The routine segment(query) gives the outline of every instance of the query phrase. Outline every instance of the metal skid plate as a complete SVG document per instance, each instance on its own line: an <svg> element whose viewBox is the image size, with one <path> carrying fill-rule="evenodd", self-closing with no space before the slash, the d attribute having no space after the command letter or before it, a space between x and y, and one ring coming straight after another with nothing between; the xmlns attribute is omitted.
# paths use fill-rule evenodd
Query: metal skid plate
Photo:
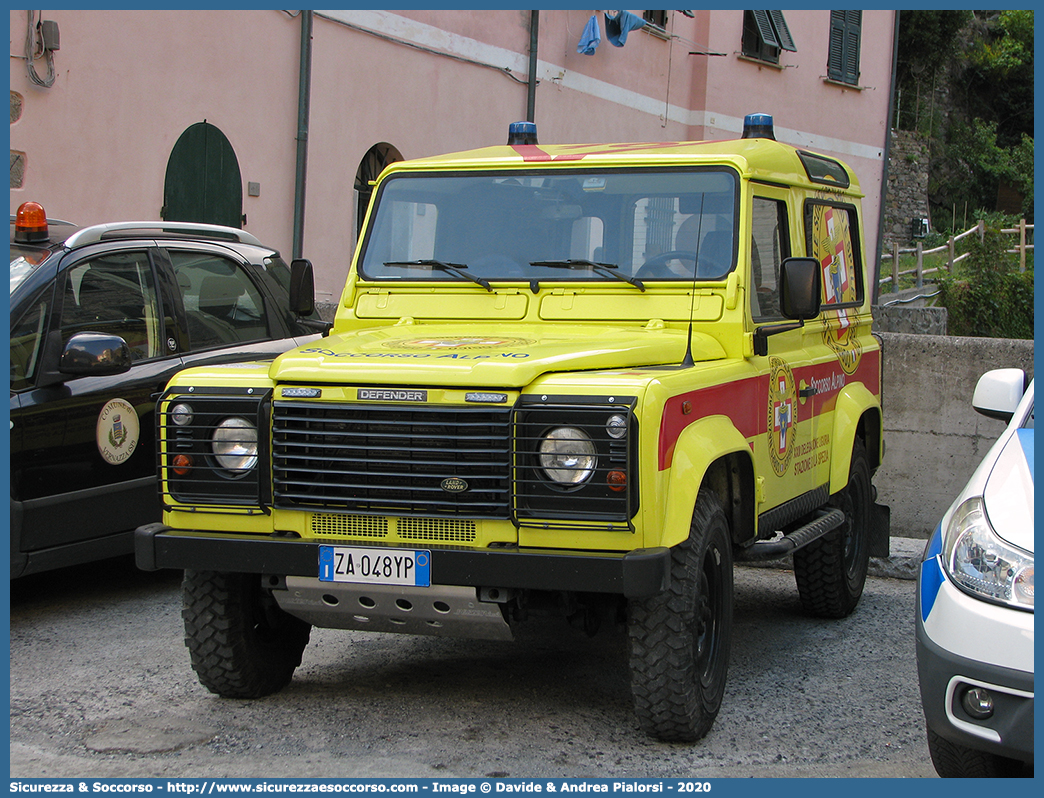
<svg viewBox="0 0 1044 798"><path fill-rule="evenodd" d="M314 577L286 577L287 590L273 592L278 604L286 612L318 627L497 640L513 640L511 628L505 620L499 604L479 600L475 587L437 586L422 588L322 582Z"/></svg>

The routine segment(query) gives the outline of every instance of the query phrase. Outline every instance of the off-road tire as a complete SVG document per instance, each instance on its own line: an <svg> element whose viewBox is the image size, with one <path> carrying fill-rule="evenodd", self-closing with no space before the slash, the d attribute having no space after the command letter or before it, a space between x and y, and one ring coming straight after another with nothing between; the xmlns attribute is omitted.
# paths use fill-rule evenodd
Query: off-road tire
<svg viewBox="0 0 1044 798"><path fill-rule="evenodd" d="M692 742L702 738L712 727L723 698L731 646L733 603L733 569L731 542L727 518L717 496L704 490L697 498L688 539L672 549L670 588L658 596L628 601L631 686L635 709L641 728L648 734L663 741Z"/></svg>
<svg viewBox="0 0 1044 798"><path fill-rule="evenodd" d="M186 571L183 580L183 616L186 644L191 654L191 663L201 683L213 693L226 698L257 698L277 692L289 683L309 640L311 625L282 611L270 594L262 588L260 575L202 571Z"/></svg>
<svg viewBox="0 0 1044 798"><path fill-rule="evenodd" d="M1015 777L1022 775L1023 767L1022 762L995 754L969 748L945 739L928 728L927 733L928 746L932 761L937 773L944 778L982 778Z"/></svg>
<svg viewBox="0 0 1044 798"><path fill-rule="evenodd" d="M858 439L853 448L849 477L846 487L831 498L830 505L843 510L846 519L843 525L793 553L795 575L801 601L806 611L815 616L829 618L842 618L850 614L858 604L865 584L869 560L871 517L873 498L870 469L864 446Z"/></svg>

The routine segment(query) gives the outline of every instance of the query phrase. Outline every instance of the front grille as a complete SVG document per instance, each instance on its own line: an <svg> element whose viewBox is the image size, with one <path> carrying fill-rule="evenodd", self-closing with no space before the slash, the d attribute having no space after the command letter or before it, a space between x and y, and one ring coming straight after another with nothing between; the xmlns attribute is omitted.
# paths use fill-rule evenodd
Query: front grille
<svg viewBox="0 0 1044 798"><path fill-rule="evenodd" d="M319 510L336 513L469 518L505 518L509 517L511 458L509 443L511 408L338 404L314 402L275 402L273 408L273 491L275 507Z"/></svg>

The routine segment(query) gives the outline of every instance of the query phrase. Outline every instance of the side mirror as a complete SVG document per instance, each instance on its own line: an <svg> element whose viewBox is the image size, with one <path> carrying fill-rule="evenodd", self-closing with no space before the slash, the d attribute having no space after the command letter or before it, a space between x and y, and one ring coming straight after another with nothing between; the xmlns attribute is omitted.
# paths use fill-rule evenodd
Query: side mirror
<svg viewBox="0 0 1044 798"><path fill-rule="evenodd" d="M821 265L815 258L805 257L792 257L784 260L781 265L779 285L780 289L780 309L783 316L791 321L775 324L760 325L754 332L753 349L755 355L764 356L768 355L768 338L778 334L801 328L805 321L814 318L819 315L821 308Z"/></svg>
<svg viewBox="0 0 1044 798"><path fill-rule="evenodd" d="M780 309L785 318L803 321L814 318L819 315L821 306L821 265L815 258L805 257L792 257L784 260L781 265L780 282Z"/></svg>
<svg viewBox="0 0 1044 798"><path fill-rule="evenodd" d="M289 292L290 311L301 318L309 316L314 312L315 307L314 294L314 276L311 262L306 259L293 259L290 264L291 271Z"/></svg>
<svg viewBox="0 0 1044 798"><path fill-rule="evenodd" d="M90 332L74 334L66 344L60 356L58 369L61 374L69 376L107 376L125 373L131 368L133 360L130 348L123 338L113 335Z"/></svg>
<svg viewBox="0 0 1044 798"><path fill-rule="evenodd" d="M980 376L973 395L972 404L974 409L984 416L1002 421L1006 423L1010 422L1028 386L1028 381L1024 370L1016 368L1006 368L989 371Z"/></svg>

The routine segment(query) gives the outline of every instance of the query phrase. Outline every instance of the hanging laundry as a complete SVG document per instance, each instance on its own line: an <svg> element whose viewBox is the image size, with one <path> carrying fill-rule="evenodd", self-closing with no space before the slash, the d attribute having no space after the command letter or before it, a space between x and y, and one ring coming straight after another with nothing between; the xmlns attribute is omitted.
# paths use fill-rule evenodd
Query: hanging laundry
<svg viewBox="0 0 1044 798"><path fill-rule="evenodd" d="M606 35L609 41L616 47L624 47L629 31L644 27L647 21L630 12L625 10L620 10L612 17L607 11L605 15Z"/></svg>
<svg viewBox="0 0 1044 798"><path fill-rule="evenodd" d="M601 34L596 14L592 16L585 27L577 47L577 53L585 55L593 55L597 47L601 40Z"/></svg>

